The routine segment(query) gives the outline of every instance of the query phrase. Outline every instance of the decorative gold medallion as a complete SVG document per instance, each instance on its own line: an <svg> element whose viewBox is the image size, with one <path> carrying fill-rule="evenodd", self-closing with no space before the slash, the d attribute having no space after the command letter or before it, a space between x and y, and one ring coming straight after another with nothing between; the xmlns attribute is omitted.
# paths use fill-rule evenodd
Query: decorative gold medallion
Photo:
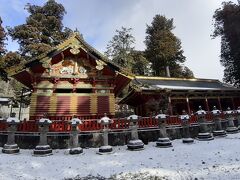
<svg viewBox="0 0 240 180"><path fill-rule="evenodd" d="M77 55L80 51L78 46L76 45L72 45L70 51L73 55Z"/></svg>
<svg viewBox="0 0 240 180"><path fill-rule="evenodd" d="M105 67L102 65L105 65L105 63L99 60L96 60L97 66L96 64L96 69L100 71L101 70Z"/></svg>

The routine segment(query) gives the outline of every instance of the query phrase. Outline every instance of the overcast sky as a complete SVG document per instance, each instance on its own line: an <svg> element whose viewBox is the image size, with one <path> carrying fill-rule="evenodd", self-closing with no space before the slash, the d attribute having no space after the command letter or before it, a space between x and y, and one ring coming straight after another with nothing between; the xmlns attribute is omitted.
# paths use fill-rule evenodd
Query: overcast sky
<svg viewBox="0 0 240 180"><path fill-rule="evenodd" d="M213 31L213 22L212 17L216 9L221 7L222 0L137 0L56 0L63 4L67 12L64 19L64 25L73 29L78 29L83 35L86 41L101 52L104 52L108 41L112 38L115 33L115 30L121 28L121 26L133 28L132 34L136 39L135 49L144 50L145 46L144 42L145 36L146 24L150 25L153 19L156 14L164 15L168 18L173 18L175 27L174 34L181 40L183 49L187 60L185 64L192 70L197 78L205 78L222 79L223 75L223 68L220 64L219 60L220 50L220 39L212 39L211 35ZM41 0L0 0L1 4L0 9L0 15L2 18L4 26L10 26L12 27L24 23L25 19L28 14L24 9L24 5L28 2L41 5L47 1ZM17 44L9 39L8 46L7 45L8 50L17 50ZM237 2L237 0L232 0L233 2Z"/></svg>

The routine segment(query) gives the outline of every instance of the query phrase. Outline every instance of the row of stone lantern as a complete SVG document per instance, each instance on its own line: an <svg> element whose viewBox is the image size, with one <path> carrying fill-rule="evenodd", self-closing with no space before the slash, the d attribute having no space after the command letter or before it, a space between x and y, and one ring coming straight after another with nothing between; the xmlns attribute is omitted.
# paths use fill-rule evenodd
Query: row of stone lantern
<svg viewBox="0 0 240 180"><path fill-rule="evenodd" d="M209 132L207 124L209 124L206 121L206 117L205 119L206 114L207 114L205 110L202 110L201 106L199 106L199 110L196 112L197 118L198 116L199 132L197 138L199 140L206 140L204 141L212 140L214 139L211 133Z"/></svg>
<svg viewBox="0 0 240 180"><path fill-rule="evenodd" d="M183 137L182 142L185 143L192 143L195 141L193 140L195 139L191 138L189 130L189 121L190 117L186 112L184 109L181 116L180 114L180 118L182 122L183 133Z"/></svg>
<svg viewBox="0 0 240 180"><path fill-rule="evenodd" d="M20 122L20 120L12 115L7 119L7 122L6 120L8 127L7 126L8 135L7 142L8 143L4 144L2 151L4 153L10 154L19 153L19 151L20 151L18 146L15 142L15 133L17 130L17 126Z"/></svg>
<svg viewBox="0 0 240 180"><path fill-rule="evenodd" d="M234 116L233 116L235 112L229 108L228 108L226 112L225 111L225 115L228 120L228 125L227 130L226 128L227 133L234 134L234 133L238 133L238 129L239 128L235 127L234 123L233 119L234 121ZM237 114L239 114L239 108L237 111ZM239 123L239 118L238 121Z"/></svg>
<svg viewBox="0 0 240 180"><path fill-rule="evenodd" d="M212 136L209 130L208 129L206 120L205 115L206 115L206 111L202 110L201 105L199 108L199 111L197 111L199 127L200 127L200 131L197 138L200 140L206 140L206 141L215 139L213 137L214 136L217 137L223 137L227 136L227 133L231 134L236 133L238 133L239 129L240 128L235 127L234 122L234 115L235 113L240 114L240 108L236 111L231 110L228 106L227 111L224 112L226 121L227 121L227 126L226 131L222 129L222 125L221 121L222 121L221 115L221 111L216 108L216 106L214 106L212 112L211 110L213 117L215 126L213 132L213 136ZM238 125L240 124L240 120L238 117Z"/></svg>
<svg viewBox="0 0 240 180"><path fill-rule="evenodd" d="M198 116L199 131L197 139L206 141L214 139L213 136L222 136L222 137L226 136L226 131L229 133L238 133L238 128L234 126L233 122L234 118L233 116L234 112L229 107L225 114L228 121L228 127L225 132L222 128L221 121L221 112L214 107L212 113L214 118L215 128L212 135L209 131L207 125L206 118L205 120L206 112L200 106L198 111L196 112L197 118ZM32 155L39 156L48 155L52 154L52 149L47 143L47 133L49 130L49 126L52 122L45 117L38 121L38 123L40 134L40 139L39 143L35 148ZM19 148L15 141L15 133L17 129L17 126L20 121L15 117L10 117L7 119L8 129L8 139L1 152L10 154L15 153L19 153ZM127 118L129 122L129 128L131 132L131 138L128 143L127 146L129 150L140 150L144 149L144 143L138 137L138 121L141 120L141 117L136 115L132 115ZM159 137L156 143L156 146L161 148L172 147L172 144L170 140L167 135L166 128L166 122L168 115L161 113L154 117L158 120L159 130ZM69 153L72 154L79 154L83 152L82 148L78 144L78 132L79 134L78 125L83 122L75 116L70 122L71 128L70 145L71 147ZM113 149L108 143L108 134L110 130L109 125L114 122L109 118L106 115L97 122L103 126L102 133L103 131L103 146L100 147L97 153L102 154L112 153ZM190 117L184 110L182 115L178 117L182 120L183 134L183 143L192 143L195 141L190 137L189 126L189 121ZM240 107L239 112L240 114Z"/></svg>
<svg viewBox="0 0 240 180"><path fill-rule="evenodd" d="M33 151L33 155L36 156L43 156L50 155L52 154L52 150L50 146L48 145L47 140L47 134L49 131L49 126L52 122L52 121L44 117L39 120L38 123L40 134L39 144L37 145ZM20 151L18 146L15 142L15 133L17 130L17 126L20 122L21 121L12 115L11 116L13 117L9 117L6 122L7 122L8 127L7 128L8 133L7 142L4 146L2 150L3 153L12 154L19 153L19 151ZM72 143L71 144L70 154L78 154L82 152L82 150L78 145L78 136L77 125L81 123L80 119L74 118L70 121L71 123L72 129L71 138L70 138Z"/></svg>
<svg viewBox="0 0 240 180"><path fill-rule="evenodd" d="M221 111L216 108L216 106L214 106L212 112L214 120L215 127L214 127L215 129L213 131L213 136L224 137L227 135L225 130L222 129L222 125L221 120L222 122L221 117Z"/></svg>
<svg viewBox="0 0 240 180"><path fill-rule="evenodd" d="M47 144L47 134L49 130L49 126L52 122L45 117L39 120L38 123L40 134L40 139L38 144L33 151L33 155L38 156L42 156L51 155L52 151L51 147ZM15 133L17 129L17 126L20 121L16 117L11 117L7 119L8 127L8 139L2 150L3 153L13 154L14 153L19 153L19 148L15 141ZM138 137L138 121L142 118L136 115L132 115L127 118L128 122L129 120L129 125L131 133L131 138L128 143L127 146L129 150L140 150L144 149L144 143ZM79 134L78 125L83 123L81 120L75 117L70 121L71 126L70 145L71 146L69 152L71 154L79 154L83 152L82 148L78 144L78 132ZM109 118L106 115L97 122L103 126L102 133L103 131L103 146L100 147L97 153L100 154L105 154L112 153L113 149L108 143L108 134L110 130L109 125L114 121ZM171 142L167 136L166 129L166 121L167 115L161 114L155 117L158 119L160 131L160 136L157 142L157 147L170 147L172 146Z"/></svg>

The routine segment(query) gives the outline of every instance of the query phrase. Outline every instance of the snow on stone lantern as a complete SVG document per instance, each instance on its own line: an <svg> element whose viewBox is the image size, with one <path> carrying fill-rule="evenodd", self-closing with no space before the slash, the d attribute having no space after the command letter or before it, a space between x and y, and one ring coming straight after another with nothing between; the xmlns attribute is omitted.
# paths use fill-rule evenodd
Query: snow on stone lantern
<svg viewBox="0 0 240 180"><path fill-rule="evenodd" d="M206 115L206 111L201 109L203 108L200 106L199 105L199 109L196 113L197 117L198 117L199 131L197 138L198 140L205 141L213 140L214 139L210 132L209 131L205 117Z"/></svg>
<svg viewBox="0 0 240 180"><path fill-rule="evenodd" d="M33 152L33 155L39 156L43 156L50 155L52 154L52 150L50 146L47 143L47 134L49 131L49 126L52 122L52 121L44 117L42 118L37 122L39 127L40 135L40 139L39 143L35 148Z"/></svg>
<svg viewBox="0 0 240 180"><path fill-rule="evenodd" d="M214 106L212 111L211 112L213 115L214 122L215 126L215 130L213 132L213 136L224 137L226 136L226 131L222 129L221 118L221 111L216 108L216 106Z"/></svg>
<svg viewBox="0 0 240 180"><path fill-rule="evenodd" d="M138 134L138 123L137 123L140 119L140 117L136 115L130 115L127 119L129 122L129 126L131 133L131 138L127 145L129 151L130 150L143 150L144 148L144 143L139 139Z"/></svg>
<svg viewBox="0 0 240 180"><path fill-rule="evenodd" d="M79 148L79 139L78 134L79 132L78 125L83 123L82 122L79 118L78 118L74 116L71 120L70 123L71 127L71 131L70 142L71 146L69 152L69 154L75 155L73 154L79 154L83 152L83 150L80 146Z"/></svg>
<svg viewBox="0 0 240 180"><path fill-rule="evenodd" d="M159 147L163 148L172 147L172 143L167 135L166 128L166 122L168 115L161 113L154 117L158 120L159 130L159 135L160 135L156 143L156 146Z"/></svg>
<svg viewBox="0 0 240 180"><path fill-rule="evenodd" d="M4 146L2 150L2 152L8 154L12 154L19 153L19 151L20 151L18 146L15 142L15 132L17 131L17 127L20 122L20 120L14 116L12 112L11 117L7 118L6 122L8 126L7 129L8 133L7 142Z"/></svg>
<svg viewBox="0 0 240 180"><path fill-rule="evenodd" d="M111 147L108 143L108 140L109 126L112 122L113 124L113 120L111 120L108 116L107 118L106 112L104 115L106 116L102 117L99 121L98 119L98 123L100 123L103 127L102 132L103 130L103 146L100 147L98 152L96 153L101 154L107 154L112 153L113 150L112 145Z"/></svg>
<svg viewBox="0 0 240 180"><path fill-rule="evenodd" d="M239 128L235 127L234 122L234 118L233 114L234 116L234 111L230 109L230 106L229 108L228 106L227 111L224 112L226 118L228 122L228 125L226 129L226 132L230 134L238 133L238 129Z"/></svg>
<svg viewBox="0 0 240 180"><path fill-rule="evenodd" d="M239 106L236 111L237 118L238 126L238 130L240 130L240 106Z"/></svg>
<svg viewBox="0 0 240 180"><path fill-rule="evenodd" d="M180 117L182 123L183 133L183 137L182 142L185 143L192 143L195 141L193 140L195 139L191 138L189 130L189 121L190 117L186 112L184 109L182 112L182 116L181 114Z"/></svg>

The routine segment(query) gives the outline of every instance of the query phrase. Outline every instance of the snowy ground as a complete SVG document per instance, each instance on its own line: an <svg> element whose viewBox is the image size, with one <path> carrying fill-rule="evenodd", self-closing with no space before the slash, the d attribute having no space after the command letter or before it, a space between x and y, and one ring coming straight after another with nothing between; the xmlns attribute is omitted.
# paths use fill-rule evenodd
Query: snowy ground
<svg viewBox="0 0 240 180"><path fill-rule="evenodd" d="M0 153L0 180L13 180L20 179L22 180L37 179L57 180L66 178L85 177L90 174L94 176L100 176L113 179L190 179L224 179L240 179L240 134L230 135L224 138L215 138L215 140L207 142L197 141L191 145L182 144L182 140L173 140L173 148L162 149L155 147L155 143L150 143L145 146L145 150L141 151L127 151L126 146L114 147L115 153L108 155L100 155L96 154L97 148L84 149L84 154L80 155L68 155L65 150L54 150L53 155L46 157L35 157L31 156L32 150L21 150L21 153L17 155L9 155Z"/></svg>

